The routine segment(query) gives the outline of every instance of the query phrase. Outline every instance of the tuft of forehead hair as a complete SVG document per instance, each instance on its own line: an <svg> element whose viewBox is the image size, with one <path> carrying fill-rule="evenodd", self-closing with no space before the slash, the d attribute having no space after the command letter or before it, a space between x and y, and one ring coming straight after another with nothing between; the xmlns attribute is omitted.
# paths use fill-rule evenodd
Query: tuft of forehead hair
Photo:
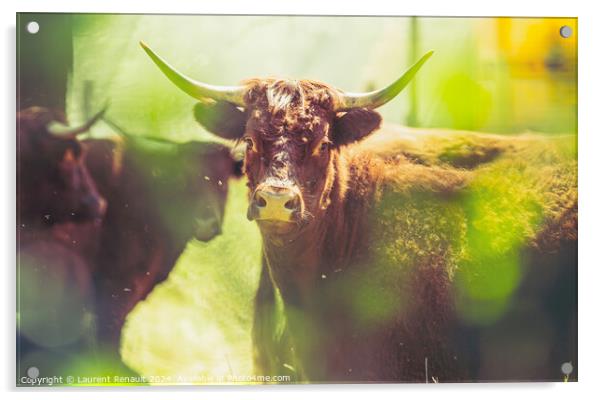
<svg viewBox="0 0 602 400"><path fill-rule="evenodd" d="M247 89L245 100L258 131L266 137L280 136L286 132L295 136L313 134L313 136L326 134L328 129L328 121L334 117L334 107L337 91L330 86L319 82L308 80L260 79L253 79L245 82Z"/></svg>

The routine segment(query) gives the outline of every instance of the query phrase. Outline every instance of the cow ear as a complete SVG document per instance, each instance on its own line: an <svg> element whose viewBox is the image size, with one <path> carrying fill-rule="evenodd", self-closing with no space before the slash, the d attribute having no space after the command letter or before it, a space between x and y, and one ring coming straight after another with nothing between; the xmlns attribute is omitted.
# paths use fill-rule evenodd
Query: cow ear
<svg viewBox="0 0 602 400"><path fill-rule="evenodd" d="M364 108L360 108L356 109L353 109L342 115L336 116L334 124L334 130L333 141L336 146L346 145L360 140L367 136L380 127L382 119L379 113L372 110Z"/></svg>
<svg viewBox="0 0 602 400"><path fill-rule="evenodd" d="M246 122L246 113L238 108L234 105L228 102L218 101L199 102L195 105L193 110L194 116L197 122L210 132L218 136L228 139L237 139L243 136Z"/></svg>

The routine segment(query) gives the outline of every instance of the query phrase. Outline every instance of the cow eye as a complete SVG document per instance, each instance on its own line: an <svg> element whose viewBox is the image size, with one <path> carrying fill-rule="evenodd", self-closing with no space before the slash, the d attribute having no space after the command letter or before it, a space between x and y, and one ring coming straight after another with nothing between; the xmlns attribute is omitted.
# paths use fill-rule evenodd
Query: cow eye
<svg viewBox="0 0 602 400"><path fill-rule="evenodd" d="M247 151L251 151L254 150L254 143L253 139L247 137L244 139L246 144L247 150Z"/></svg>
<svg viewBox="0 0 602 400"><path fill-rule="evenodd" d="M320 147L320 151L323 152L324 152L329 149L330 146L328 142L323 142Z"/></svg>

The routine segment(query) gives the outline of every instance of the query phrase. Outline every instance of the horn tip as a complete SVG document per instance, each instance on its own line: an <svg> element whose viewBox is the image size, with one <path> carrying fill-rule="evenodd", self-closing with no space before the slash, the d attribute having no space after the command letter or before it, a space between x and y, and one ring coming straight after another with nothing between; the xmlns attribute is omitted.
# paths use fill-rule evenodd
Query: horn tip
<svg viewBox="0 0 602 400"><path fill-rule="evenodd" d="M152 49L147 45L147 43L140 39L139 44L144 51L148 54L151 55L154 53Z"/></svg>

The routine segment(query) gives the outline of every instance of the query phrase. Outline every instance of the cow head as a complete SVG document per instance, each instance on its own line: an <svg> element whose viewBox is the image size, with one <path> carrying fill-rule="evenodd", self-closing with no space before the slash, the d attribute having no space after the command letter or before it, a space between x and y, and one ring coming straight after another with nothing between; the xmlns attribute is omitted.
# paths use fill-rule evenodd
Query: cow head
<svg viewBox="0 0 602 400"><path fill-rule="evenodd" d="M191 141L187 143L177 145L178 158L172 166L174 174L169 180L169 184L172 188L171 198L166 198L163 203L165 216L169 219L169 224L175 229L188 231L178 233L187 238L192 235L195 239L206 242L220 234L222 226L228 191L229 179L241 175L241 165L233 159L230 147L217 143Z"/></svg>
<svg viewBox="0 0 602 400"><path fill-rule="evenodd" d="M105 201L98 193L83 161L84 153L81 143L77 139L78 135L88 131L101 116L104 110L97 114L83 125L75 128L67 127L64 115L60 112L39 107L32 107L17 113L19 184L19 204L21 218L48 224L72 221L86 221L99 220L103 215L105 208Z"/></svg>
<svg viewBox="0 0 602 400"><path fill-rule="evenodd" d="M231 144L202 141L191 141L184 143L177 143L166 140L132 135L111 119L103 118L105 122L119 135L119 140L93 140L86 143L89 149L87 160L90 170L111 203L114 194L125 190L129 198L117 200L142 207L153 207L142 214L147 214L148 223L158 216L163 227L167 228L173 236L187 242L192 235L199 241L209 241L221 233L230 177L242 176L242 162L233 156ZM135 200L141 196L142 205Z"/></svg>
<svg viewBox="0 0 602 400"><path fill-rule="evenodd" d="M380 126L381 117L374 109L390 101L406 86L432 53L428 53L397 80L384 89L362 94L346 93L323 83L305 80L254 79L235 87L219 87L195 81L178 72L146 46L141 44L149 56L173 83L188 94L200 100L195 109L195 118L208 130L222 137L241 140L246 147L244 158L244 170L249 182L250 194L248 218L257 221L264 234L284 234L293 232L324 213L329 206L336 174L336 162L340 148L366 137Z"/></svg>

